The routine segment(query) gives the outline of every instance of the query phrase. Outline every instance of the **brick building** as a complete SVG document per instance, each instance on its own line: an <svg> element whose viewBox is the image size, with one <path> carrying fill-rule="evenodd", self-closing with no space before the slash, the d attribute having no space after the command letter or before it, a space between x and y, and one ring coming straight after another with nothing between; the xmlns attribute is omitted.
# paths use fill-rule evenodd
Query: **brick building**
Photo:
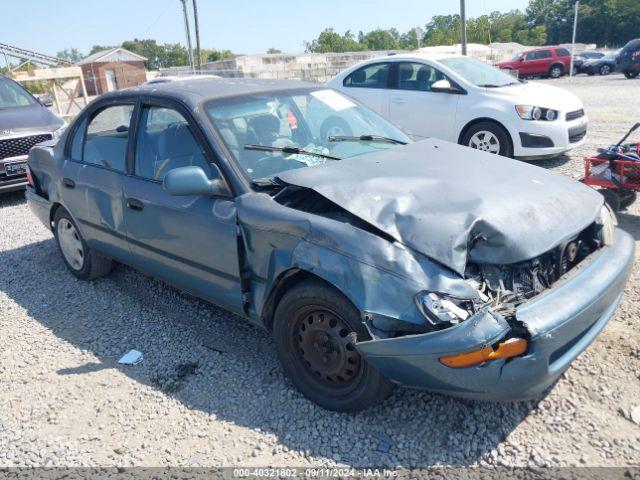
<svg viewBox="0 0 640 480"><path fill-rule="evenodd" d="M97 95L110 91L117 90L138 85L146 81L146 71L145 64L146 58L122 48L114 48L94 53L76 64L81 67L88 95Z"/></svg>

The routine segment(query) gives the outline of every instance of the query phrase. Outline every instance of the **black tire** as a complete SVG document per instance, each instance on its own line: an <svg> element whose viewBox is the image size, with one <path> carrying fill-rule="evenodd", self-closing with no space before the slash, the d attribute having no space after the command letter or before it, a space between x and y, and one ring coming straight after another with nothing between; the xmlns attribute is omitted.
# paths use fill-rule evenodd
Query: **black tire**
<svg viewBox="0 0 640 480"><path fill-rule="evenodd" d="M496 123L491 121L482 121L473 125L466 130L462 136L460 144L472 148L476 148L471 143L473 136L483 131L491 132L497 139L499 143L499 150L498 154L503 156L513 158L513 149L510 137L508 133L503 127Z"/></svg>
<svg viewBox="0 0 640 480"><path fill-rule="evenodd" d="M626 209L630 206L636 201L637 197L637 192L629 190L626 190L619 195L619 200L620 206L618 207L622 210Z"/></svg>
<svg viewBox="0 0 640 480"><path fill-rule="evenodd" d="M557 65L552 65L549 70L549 77L554 79L559 78L563 75L565 69L561 66L563 65L559 65L555 64Z"/></svg>
<svg viewBox="0 0 640 480"><path fill-rule="evenodd" d="M603 188L597 191L604 197L605 201L610 207L614 212L620 211L621 207L620 197L615 190Z"/></svg>
<svg viewBox="0 0 640 480"><path fill-rule="evenodd" d="M624 75L627 79L635 79L638 75L640 72L635 71L626 71L625 70Z"/></svg>
<svg viewBox="0 0 640 480"><path fill-rule="evenodd" d="M84 280L91 280L107 274L111 271L113 263L111 259L107 258L88 247L81 235L79 229L71 216L63 207L59 207L55 213L53 226L54 234L56 241L64 262L72 274L78 278ZM82 261L81 265L72 265L65 255L60 237L63 225L68 226L70 225L75 229L74 236L79 242L81 253Z"/></svg>
<svg viewBox="0 0 640 480"><path fill-rule="evenodd" d="M326 142L330 135L337 135L352 136L353 132L351 128L347 122L341 118L335 116L331 116L324 120L321 126L320 130L321 140Z"/></svg>
<svg viewBox="0 0 640 480"><path fill-rule="evenodd" d="M602 65L599 69L599 74L603 76L609 75L611 72L611 68L610 66L605 64L606 65Z"/></svg>
<svg viewBox="0 0 640 480"><path fill-rule="evenodd" d="M353 412L363 410L381 402L392 392L393 384L379 373L358 354L353 345L358 340L369 339L369 335L362 324L359 312L344 296L331 287L315 280L305 280L288 291L279 302L275 313L273 334L278 356L285 373L295 386L310 400L327 409L342 412Z"/></svg>

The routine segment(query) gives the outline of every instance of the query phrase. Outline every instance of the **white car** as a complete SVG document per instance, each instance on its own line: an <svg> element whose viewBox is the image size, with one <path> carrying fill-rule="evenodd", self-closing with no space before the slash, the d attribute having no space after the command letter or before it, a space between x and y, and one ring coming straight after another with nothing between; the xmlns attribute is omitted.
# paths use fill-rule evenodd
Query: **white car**
<svg viewBox="0 0 640 480"><path fill-rule="evenodd" d="M580 100L571 93L559 88L534 82L521 81L479 60L459 55L406 54L373 59L358 64L344 71L329 81L328 85L355 98L379 113L417 140L434 137L506 156L527 159L537 159L556 156L580 145L587 132L588 120ZM331 131L332 135L350 135L337 125Z"/></svg>

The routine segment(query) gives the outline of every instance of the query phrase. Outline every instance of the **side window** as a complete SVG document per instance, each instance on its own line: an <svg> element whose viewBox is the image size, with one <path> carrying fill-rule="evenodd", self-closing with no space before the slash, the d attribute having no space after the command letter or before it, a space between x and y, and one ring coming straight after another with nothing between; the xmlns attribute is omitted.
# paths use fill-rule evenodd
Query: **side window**
<svg viewBox="0 0 640 480"><path fill-rule="evenodd" d="M443 73L428 65L420 63L407 63L399 63L398 68L398 81L397 88L403 90L430 91L432 86L436 81L446 79L446 77Z"/></svg>
<svg viewBox="0 0 640 480"><path fill-rule="evenodd" d="M101 110L89 123L86 130L86 137L83 149L83 162L103 166L114 170L124 172L126 163L126 156L130 122L133 109L133 105L116 105Z"/></svg>
<svg viewBox="0 0 640 480"><path fill-rule="evenodd" d="M536 59L545 59L550 58L552 57L551 52L547 50L545 50L537 52L536 57Z"/></svg>
<svg viewBox="0 0 640 480"><path fill-rule="evenodd" d="M568 50L564 48L560 48L555 50L557 56L562 57L566 57L571 55L569 51Z"/></svg>
<svg viewBox="0 0 640 480"><path fill-rule="evenodd" d="M179 113L172 109L160 107L148 107L143 110L136 147L135 162L135 175L146 178L160 181L169 170L186 166L201 166L208 174L210 171L209 166L202 150L193 135L186 119Z"/></svg>
<svg viewBox="0 0 640 480"><path fill-rule="evenodd" d="M536 58L536 53L538 52L529 52L531 53L527 53L524 57L524 60L527 61L535 60Z"/></svg>
<svg viewBox="0 0 640 480"><path fill-rule="evenodd" d="M72 139L70 156L72 160L78 161L82 161L82 157L83 143L86 130L86 117L80 124L77 128Z"/></svg>
<svg viewBox="0 0 640 480"><path fill-rule="evenodd" d="M347 87L366 88L388 88L388 81L391 63L377 63L379 64L367 65L357 70L345 78L343 85Z"/></svg>

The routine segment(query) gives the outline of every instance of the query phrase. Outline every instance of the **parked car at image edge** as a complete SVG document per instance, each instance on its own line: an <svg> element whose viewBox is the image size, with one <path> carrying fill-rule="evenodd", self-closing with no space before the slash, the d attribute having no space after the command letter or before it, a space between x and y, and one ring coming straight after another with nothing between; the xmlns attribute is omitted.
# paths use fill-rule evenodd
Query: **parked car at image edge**
<svg viewBox="0 0 640 480"><path fill-rule="evenodd" d="M27 183L26 170L27 155L31 147L40 142L58 138L64 126L64 121L51 112L20 84L9 78L0 74L0 194L12 191L24 189Z"/></svg>
<svg viewBox="0 0 640 480"><path fill-rule="evenodd" d="M29 162L33 183L27 190L28 206L53 233L66 266L80 280L107 274L116 259L230 310L272 332L283 370L305 395L322 406L339 411L357 411L382 401L396 384L479 399L521 399L541 394L600 333L618 305L634 260L634 238L615 227L615 218L597 192L563 175L437 139L413 143L402 132L370 110L332 89L307 83L233 79L180 82L146 86L103 95L82 111L55 146L40 145L30 151ZM326 134L328 119L339 118L352 129L353 136Z"/></svg>
<svg viewBox="0 0 640 480"><path fill-rule="evenodd" d="M349 95L376 111L416 140L434 137L505 156L531 160L557 156L582 144L588 128L588 120L581 101L571 93L559 88L534 82L521 81L479 60L459 55L404 54L367 60L345 70L329 81L328 85ZM349 134L348 130L337 124L331 129L334 134Z"/></svg>
<svg viewBox="0 0 640 480"><path fill-rule="evenodd" d="M540 76L547 76L551 78L558 78L565 74L569 74L571 59L571 54L567 48L556 46L554 47L545 47L521 52L515 55L512 60L495 63L497 67L504 69L517 71L519 77Z"/></svg>
<svg viewBox="0 0 640 480"><path fill-rule="evenodd" d="M593 75L597 74L605 76L608 75L616 70L616 61L620 51L613 51L605 53L605 55L599 58L590 60L583 62L579 69L579 73L584 73L589 75Z"/></svg>
<svg viewBox="0 0 640 480"><path fill-rule="evenodd" d="M640 39L635 39L628 42L621 50L618 58L619 70L629 79L635 79L640 73Z"/></svg>

